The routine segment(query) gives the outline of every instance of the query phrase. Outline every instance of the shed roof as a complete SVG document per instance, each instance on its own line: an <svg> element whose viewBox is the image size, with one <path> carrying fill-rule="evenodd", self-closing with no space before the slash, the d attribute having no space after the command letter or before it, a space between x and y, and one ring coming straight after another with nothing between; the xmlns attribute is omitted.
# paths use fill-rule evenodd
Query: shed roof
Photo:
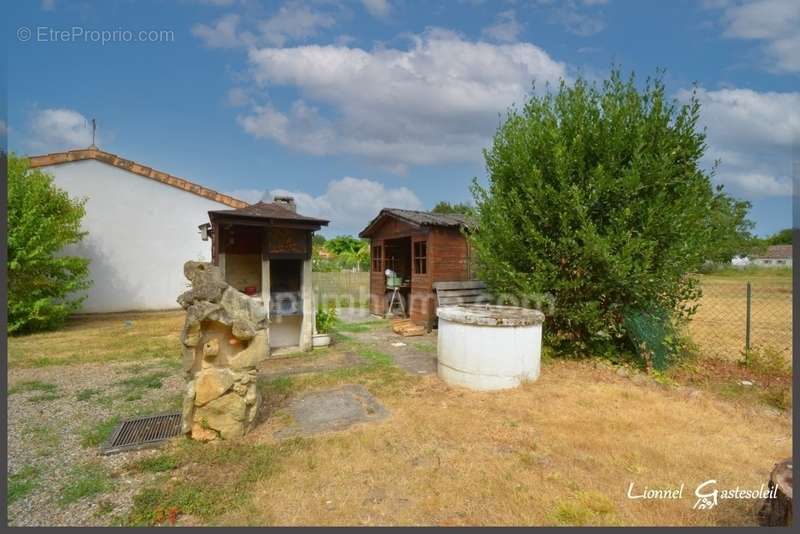
<svg viewBox="0 0 800 534"><path fill-rule="evenodd" d="M415 226L434 226L452 228L468 227L468 222L466 216L459 214L443 214L431 212L412 210L393 208L384 208L379 213L359 234L360 237L368 237L372 235L379 222L387 217L392 217Z"/></svg>
<svg viewBox="0 0 800 534"><path fill-rule="evenodd" d="M792 245L773 245L766 248L766 252L762 254L754 255L754 258L773 259L792 259Z"/></svg>
<svg viewBox="0 0 800 534"><path fill-rule="evenodd" d="M326 220L310 217L299 214L282 204L274 202L262 202L236 209L226 210L217 210L209 211L209 217L224 217L241 218L255 220L260 220L266 223L277 221L318 226L327 226L330 221Z"/></svg>
<svg viewBox="0 0 800 534"><path fill-rule="evenodd" d="M94 146L85 149L73 150L29 157L30 167L36 168L88 160L95 160L165 184L234 208L241 208L247 206L246 202L208 188L187 180L152 168L134 161L121 158L114 154L100 150Z"/></svg>

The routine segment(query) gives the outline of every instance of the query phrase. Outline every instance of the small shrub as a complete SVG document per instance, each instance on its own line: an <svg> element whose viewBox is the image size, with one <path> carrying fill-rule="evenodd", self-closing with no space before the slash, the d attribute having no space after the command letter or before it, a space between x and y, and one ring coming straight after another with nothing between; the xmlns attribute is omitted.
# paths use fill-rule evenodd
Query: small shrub
<svg viewBox="0 0 800 534"><path fill-rule="evenodd" d="M318 333L330 333L337 321L337 313L334 302L325 309L320 306L316 314L316 328Z"/></svg>
<svg viewBox="0 0 800 534"><path fill-rule="evenodd" d="M17 334L59 328L70 314L77 310L85 297L81 293L91 285L88 276L89 259L63 254L64 246L81 242L85 234L81 229L81 220L85 213L84 200L72 198L54 185L52 176L39 169L30 169L28 159L18 157L12 153L8 155L8 259L8 333Z"/></svg>
<svg viewBox="0 0 800 534"><path fill-rule="evenodd" d="M744 366L759 374L772 377L791 377L791 367L785 356L781 352L766 346L765 348L752 349L748 352L744 354Z"/></svg>

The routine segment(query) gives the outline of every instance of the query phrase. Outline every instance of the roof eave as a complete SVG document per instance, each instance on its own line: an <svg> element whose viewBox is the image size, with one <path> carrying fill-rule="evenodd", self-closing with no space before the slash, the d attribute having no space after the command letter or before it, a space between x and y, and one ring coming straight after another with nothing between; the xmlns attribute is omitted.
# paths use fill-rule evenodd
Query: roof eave
<svg viewBox="0 0 800 534"><path fill-rule="evenodd" d="M383 217L390 216L401 220L406 223L418 228L422 226L419 223L406 219L391 211L387 208L383 208L376 217L373 218L367 226L358 235L363 238L370 238L376 225L380 222Z"/></svg>
<svg viewBox="0 0 800 534"><path fill-rule="evenodd" d="M37 168L90 160L95 160L132 173L196 195L233 208L242 208L249 205L245 202L229 195L223 194L190 181L120 157L115 154L103 151L96 148L87 148L27 157L31 168Z"/></svg>
<svg viewBox="0 0 800 534"><path fill-rule="evenodd" d="M251 214L235 213L235 210L214 210L208 212L209 219L215 218L232 219L243 219L259 221L263 221L266 226L277 222L297 225L328 226L330 221L321 219L305 218L300 219L295 218L268 217Z"/></svg>

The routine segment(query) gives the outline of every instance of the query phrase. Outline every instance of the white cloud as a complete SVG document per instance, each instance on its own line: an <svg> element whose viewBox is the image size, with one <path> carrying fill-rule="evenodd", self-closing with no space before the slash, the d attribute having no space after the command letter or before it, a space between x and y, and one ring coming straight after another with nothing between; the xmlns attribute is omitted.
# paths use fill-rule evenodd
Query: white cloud
<svg viewBox="0 0 800 534"><path fill-rule="evenodd" d="M508 10L498 14L494 24L483 29L482 34L484 37L498 42L514 42L522 30L522 26L517 20L514 10Z"/></svg>
<svg viewBox="0 0 800 534"><path fill-rule="evenodd" d="M770 63L769 67L777 71L800 72L800 11L800 3L796 0L756 0L748 3L728 3L709 6L723 9L722 20L725 27L724 36L732 38L749 39L763 41L765 45L764 50Z"/></svg>
<svg viewBox="0 0 800 534"><path fill-rule="evenodd" d="M600 32L605 28L605 22L601 13L595 12L588 12L578 6L575 2L570 0L559 5L553 13L552 18L563 25L568 32L584 37L590 36ZM598 3L584 2L586 6L592 7Z"/></svg>
<svg viewBox="0 0 800 534"><path fill-rule="evenodd" d="M251 101L250 97L247 90L241 87L233 87L227 91L226 96L226 102L228 106L235 107L240 107L245 105Z"/></svg>
<svg viewBox="0 0 800 534"><path fill-rule="evenodd" d="M0 136L4 136L7 134L8 130L6 123L2 120L0 120Z"/></svg>
<svg viewBox="0 0 800 534"><path fill-rule="evenodd" d="M363 5L371 15L378 17L384 17L388 16L391 11L391 5L389 0L362 0Z"/></svg>
<svg viewBox="0 0 800 534"><path fill-rule="evenodd" d="M376 48L371 50L341 46L311 46L251 49L248 56L257 87L264 89L277 86L294 86L301 95L288 109L278 109L270 104L254 106L249 113L240 116L239 121L245 130L258 137L271 139L294 149L314 154L354 154L399 170L410 164L426 164L453 161L477 160L498 124L498 116L513 103L521 103L535 80L538 87L566 76L566 65L554 60L543 50L529 43L499 45L468 41L453 32L431 29L413 38L409 49Z"/></svg>
<svg viewBox="0 0 800 534"><path fill-rule="evenodd" d="M88 120L82 114L73 110L60 108L58 109L44 109L35 111L30 123L28 143L32 149L46 152L61 151L78 148L86 148L93 142ZM95 144L100 144L98 139Z"/></svg>
<svg viewBox="0 0 800 534"><path fill-rule="evenodd" d="M297 203L298 212L305 215L318 217L332 221L326 231L329 235L346 234L356 235L383 207L390 207L410 209L422 209L422 203L413 191L404 186L392 188L374 180L348 177L328 182L325 192L316 196L305 192L282 189L274 189L267 192L249 189L233 191L230 194L247 202L255 202L262 200L270 201L275 195L286 195L293 196Z"/></svg>
<svg viewBox="0 0 800 534"><path fill-rule="evenodd" d="M605 29L606 25L603 14L600 8L606 4L608 0L537 0L528 4L542 11L548 22L561 25L568 32L584 37L593 35Z"/></svg>
<svg viewBox="0 0 800 534"><path fill-rule="evenodd" d="M280 8L276 14L260 23L260 29L266 42L273 45L282 46L288 41L304 40L317 34L320 29L329 28L335 24L334 18L330 15L314 11L296 2L290 2Z"/></svg>
<svg viewBox="0 0 800 534"><path fill-rule="evenodd" d="M245 18L238 14L232 13L224 15L211 25L195 24L192 28L192 33L203 41L209 48L224 48L251 47L259 45L282 46L291 41L302 41L318 34L320 30L332 27L336 21L331 15L313 10L299 2L293 1L282 6L270 17L258 20L251 17Z"/></svg>
<svg viewBox="0 0 800 534"><path fill-rule="evenodd" d="M696 92L701 105L701 122L707 129L707 166L718 158L721 162L717 175L719 180L749 194L782 196L791 194L791 180L792 148L800 138L800 92L758 92L747 89L725 89L710 91L700 88ZM683 90L678 93L679 100L688 101L691 91Z"/></svg>
<svg viewBox="0 0 800 534"><path fill-rule="evenodd" d="M194 35L204 41L205 45L211 48L234 48L251 44L254 42L255 38L251 32L239 32L238 27L241 19L240 15L231 13L223 16L212 26L201 24L195 24L191 30Z"/></svg>

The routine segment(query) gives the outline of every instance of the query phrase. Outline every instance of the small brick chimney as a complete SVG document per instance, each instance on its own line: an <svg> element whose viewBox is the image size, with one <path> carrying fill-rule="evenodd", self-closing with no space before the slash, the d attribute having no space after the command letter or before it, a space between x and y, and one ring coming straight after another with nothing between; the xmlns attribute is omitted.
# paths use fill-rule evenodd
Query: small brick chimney
<svg viewBox="0 0 800 534"><path fill-rule="evenodd" d="M281 205L289 209L296 213L297 209L296 203L294 197L290 196L274 196L273 202Z"/></svg>

